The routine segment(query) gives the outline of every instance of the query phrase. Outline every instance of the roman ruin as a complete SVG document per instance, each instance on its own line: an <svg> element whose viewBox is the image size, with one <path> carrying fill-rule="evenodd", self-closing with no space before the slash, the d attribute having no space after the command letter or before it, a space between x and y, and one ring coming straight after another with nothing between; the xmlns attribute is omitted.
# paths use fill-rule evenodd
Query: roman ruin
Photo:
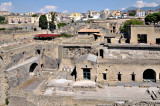
<svg viewBox="0 0 160 106"><path fill-rule="evenodd" d="M22 104L26 106L60 106L58 105L67 106L101 106L105 105L114 106L119 106L128 105L135 106L140 105L146 106L151 105L160 106L160 57L159 34L160 27L156 26L128 26L128 31L131 33L126 37L121 34L117 30L122 23L112 22L109 21L105 22L99 22L97 21L89 23L84 23L80 22L75 25L74 23L69 24L62 28L54 30L57 33L66 32L75 36L67 38L59 37L49 40L43 40L47 35L54 36L49 30L42 30L36 25L21 26L23 30L5 31L1 31L0 38L0 103L1 105L5 104L5 101L9 101L9 106L21 106ZM37 34L42 35L40 40L35 38ZM13 28L13 25L9 25L5 28Z"/></svg>

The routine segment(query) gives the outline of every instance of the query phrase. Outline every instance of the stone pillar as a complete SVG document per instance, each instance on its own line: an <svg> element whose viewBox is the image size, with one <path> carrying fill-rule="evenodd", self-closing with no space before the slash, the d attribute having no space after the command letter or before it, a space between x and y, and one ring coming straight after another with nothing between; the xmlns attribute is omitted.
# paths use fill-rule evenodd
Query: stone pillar
<svg viewBox="0 0 160 106"><path fill-rule="evenodd" d="M156 76L156 83L159 83L160 82L159 77L159 73L157 71Z"/></svg>

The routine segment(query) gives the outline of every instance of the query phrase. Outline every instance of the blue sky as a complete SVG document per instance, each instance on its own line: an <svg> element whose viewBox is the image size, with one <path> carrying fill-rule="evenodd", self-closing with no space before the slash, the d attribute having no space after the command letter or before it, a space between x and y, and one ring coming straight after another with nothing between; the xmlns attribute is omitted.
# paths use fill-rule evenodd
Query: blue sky
<svg viewBox="0 0 160 106"><path fill-rule="evenodd" d="M70 12L68 13L77 12L87 12L88 10L92 10L99 11L103 10L107 8L110 10L122 10L122 8L127 8L134 5L134 6L141 7L145 7L147 6L154 7L160 4L160 0L0 0L0 11L7 10L8 10L11 12L17 12L21 13L32 12L47 12L51 11L64 12Z"/></svg>

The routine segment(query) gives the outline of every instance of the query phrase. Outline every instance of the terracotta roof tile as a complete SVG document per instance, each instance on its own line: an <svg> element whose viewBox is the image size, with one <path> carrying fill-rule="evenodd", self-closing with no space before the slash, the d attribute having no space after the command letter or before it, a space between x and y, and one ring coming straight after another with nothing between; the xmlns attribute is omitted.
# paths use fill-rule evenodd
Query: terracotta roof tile
<svg viewBox="0 0 160 106"><path fill-rule="evenodd" d="M102 30L100 29L82 29L77 32L100 32Z"/></svg>

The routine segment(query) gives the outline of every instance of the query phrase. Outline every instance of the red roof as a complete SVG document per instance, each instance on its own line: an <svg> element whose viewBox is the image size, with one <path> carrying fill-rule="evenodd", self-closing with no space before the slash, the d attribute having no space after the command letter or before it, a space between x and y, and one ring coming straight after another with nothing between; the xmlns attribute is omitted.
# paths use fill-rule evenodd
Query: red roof
<svg viewBox="0 0 160 106"><path fill-rule="evenodd" d="M62 36L60 34L38 34L34 37L51 37Z"/></svg>

